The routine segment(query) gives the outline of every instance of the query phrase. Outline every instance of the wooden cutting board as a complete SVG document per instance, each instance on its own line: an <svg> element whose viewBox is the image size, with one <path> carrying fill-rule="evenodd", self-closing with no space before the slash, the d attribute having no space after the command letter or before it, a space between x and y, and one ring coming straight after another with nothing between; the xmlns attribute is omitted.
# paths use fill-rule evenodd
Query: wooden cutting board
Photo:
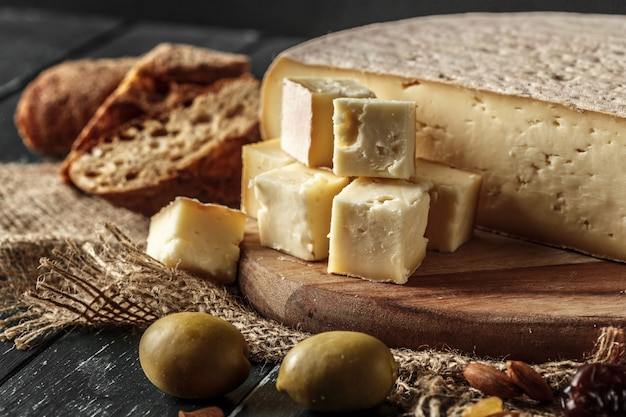
<svg viewBox="0 0 626 417"><path fill-rule="evenodd" d="M581 359L592 350L601 328L608 325L626 326L626 265L597 259L568 251L552 248L477 230L474 238L453 254L428 252L422 265L405 285L373 282L326 273L326 262L305 262L277 251L260 246L256 222L249 221L241 255L239 283L241 290L253 306L264 315L287 325L311 332L339 329L357 330L375 335L392 347L455 349L484 356L513 358L533 362L563 359Z"/></svg>

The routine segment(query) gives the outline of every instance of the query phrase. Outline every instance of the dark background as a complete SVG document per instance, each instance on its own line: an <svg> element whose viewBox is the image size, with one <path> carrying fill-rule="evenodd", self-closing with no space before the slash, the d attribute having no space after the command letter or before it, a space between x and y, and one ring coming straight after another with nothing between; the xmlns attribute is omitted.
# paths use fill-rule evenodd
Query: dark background
<svg viewBox="0 0 626 417"><path fill-rule="evenodd" d="M626 1L620 0L609 1L579 0L533 0L529 1L513 0L375 0L261 0L173 0L166 2L159 0L11 0L0 0L0 6L28 7L86 14L95 14L134 19L216 25L237 28L253 28L269 33L309 37L349 27L373 22L393 20L414 16L475 11L497 12L518 11L561 11L626 14Z"/></svg>
<svg viewBox="0 0 626 417"><path fill-rule="evenodd" d="M158 43L163 41L187 43L214 49L250 54L253 73L260 78L275 55L284 49L307 38L350 27L378 21L386 21L423 15L475 11L497 12L542 10L615 13L626 14L626 1L567 1L561 0L527 1L461 0L446 1L376 0L206 0L171 0L167 3L160 0L0 0L0 162L38 162L43 158L26 149L14 126L13 115L23 89L40 71L65 59L91 57L114 57L144 53ZM180 408L190 409L219 404L227 414L236 409L237 417L281 416L298 417L320 417L304 410L275 389L277 364L255 363L250 380L232 395L218 401L204 402L178 401L159 392L144 377L135 354L141 333L117 327L96 331L61 331L31 351L16 351L9 342L0 342L0 416L94 416L109 415L135 417L144 415L175 416ZM392 412L384 407L364 415L372 417L388 416ZM582 27L581 31L596 29Z"/></svg>

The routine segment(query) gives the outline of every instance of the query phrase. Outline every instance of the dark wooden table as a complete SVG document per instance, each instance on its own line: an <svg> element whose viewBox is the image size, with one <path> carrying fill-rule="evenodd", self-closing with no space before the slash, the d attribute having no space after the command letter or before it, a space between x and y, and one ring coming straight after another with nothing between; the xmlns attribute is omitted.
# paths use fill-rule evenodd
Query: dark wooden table
<svg viewBox="0 0 626 417"><path fill-rule="evenodd" d="M176 416L179 410L192 410L213 405L221 407L227 416L304 416L315 415L292 402L287 396L276 391L275 385L278 363L255 363L249 378L240 388L225 397L209 401L182 401L163 394L148 382L139 365L137 349L141 333L133 328L112 328L92 331L76 329L58 334L33 350L19 351L9 342L0 343L0 416ZM21 161L25 163L37 163L43 159L25 149L13 123L13 115L22 90L40 71L65 59L88 57L111 57L142 54L162 41L186 43L222 50L248 54L252 61L252 71L259 79L277 52L304 39L299 37L271 35L250 29L231 29L204 25L200 26L133 21L123 19L73 15L0 7L0 162ZM373 416L394 414L387 405L367 413Z"/></svg>

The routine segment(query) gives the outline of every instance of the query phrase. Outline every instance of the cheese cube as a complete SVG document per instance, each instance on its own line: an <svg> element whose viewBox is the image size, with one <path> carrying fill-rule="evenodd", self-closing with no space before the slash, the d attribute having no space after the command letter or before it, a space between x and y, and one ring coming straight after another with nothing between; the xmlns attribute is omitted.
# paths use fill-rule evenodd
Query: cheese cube
<svg viewBox="0 0 626 417"><path fill-rule="evenodd" d="M430 197L424 186L402 180L365 178L360 176L342 190L333 200L328 265L328 272L363 278L367 280L404 284L421 263L426 253L427 240L424 236L428 215Z"/></svg>
<svg viewBox="0 0 626 417"><path fill-rule="evenodd" d="M203 204L197 200L184 197L179 197L151 217L147 242L147 254L167 265L189 271L223 284L230 284L235 281L240 253L239 243L243 240L245 228L245 214L238 210L215 204Z"/></svg>
<svg viewBox="0 0 626 417"><path fill-rule="evenodd" d="M428 249L444 252L454 252L464 243L468 241L473 235L478 202L482 180L481 174L458 169L442 164L418 158L416 162L416 171L412 181L432 184L430 191L431 200L428 223L425 234L428 239Z"/></svg>
<svg viewBox="0 0 626 417"><path fill-rule="evenodd" d="M241 207L242 211L250 217L256 218L259 205L254 192L254 180L257 175L270 170L282 167L294 162L294 159L284 152L280 146L280 138L273 139L250 144L242 146L242 184Z"/></svg>
<svg viewBox="0 0 626 417"><path fill-rule="evenodd" d="M352 79L324 78L286 78L283 82L283 102L281 118L281 145L284 150L300 162L310 167L331 167L333 152L333 105L332 100L339 97L375 97L373 92Z"/></svg>
<svg viewBox="0 0 626 417"><path fill-rule="evenodd" d="M257 176L255 182L256 197L261 206L258 212L259 236L261 245L273 248L307 261L321 260L328 257L328 239L332 202L333 197L348 183L348 178L335 176L330 170L309 168L298 162Z"/></svg>
<svg viewBox="0 0 626 417"><path fill-rule="evenodd" d="M415 104L411 101L372 99L339 98L334 100L334 141L333 170L337 175L352 176L361 176L408 179L414 173L415 143Z"/></svg>

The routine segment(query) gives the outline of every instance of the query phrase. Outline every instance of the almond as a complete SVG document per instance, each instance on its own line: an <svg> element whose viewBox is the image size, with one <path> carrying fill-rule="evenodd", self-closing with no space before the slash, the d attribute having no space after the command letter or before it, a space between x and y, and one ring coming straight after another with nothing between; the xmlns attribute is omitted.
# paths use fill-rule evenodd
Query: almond
<svg viewBox="0 0 626 417"><path fill-rule="evenodd" d="M528 397L537 401L545 403L552 402L554 398L553 392L545 379L529 365L521 361L507 360L506 365L507 373L514 382Z"/></svg>
<svg viewBox="0 0 626 417"><path fill-rule="evenodd" d="M480 363L471 363L466 366L463 372L464 376L471 386L479 390L485 395L496 396L505 399L514 398L519 396L523 393L514 382L506 373L502 372L491 366Z"/></svg>

